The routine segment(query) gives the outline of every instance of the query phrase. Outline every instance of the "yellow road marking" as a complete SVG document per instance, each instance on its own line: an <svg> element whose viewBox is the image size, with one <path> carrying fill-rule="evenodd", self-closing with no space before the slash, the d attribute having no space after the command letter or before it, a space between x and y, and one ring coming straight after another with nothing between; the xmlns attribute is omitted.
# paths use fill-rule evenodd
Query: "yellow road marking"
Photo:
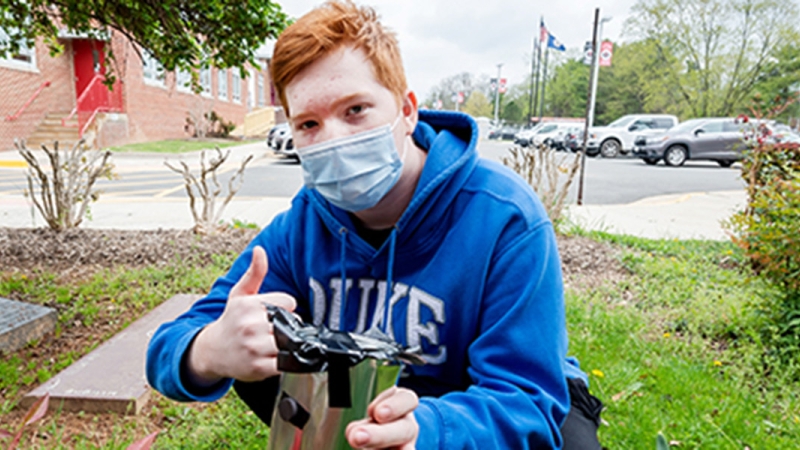
<svg viewBox="0 0 800 450"><path fill-rule="evenodd" d="M26 162L22 161L0 160L0 167L11 168L27 168L28 166Z"/></svg>

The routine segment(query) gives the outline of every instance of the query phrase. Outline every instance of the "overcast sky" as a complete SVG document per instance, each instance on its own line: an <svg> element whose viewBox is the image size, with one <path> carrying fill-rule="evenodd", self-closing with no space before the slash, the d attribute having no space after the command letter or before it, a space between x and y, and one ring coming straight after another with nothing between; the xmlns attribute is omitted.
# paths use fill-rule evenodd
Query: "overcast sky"
<svg viewBox="0 0 800 450"><path fill-rule="evenodd" d="M510 84L521 83L530 69L530 57L533 37L537 35L540 16L543 16L548 30L572 52L581 52L586 41L591 40L594 9L599 7L601 17L611 16L612 20L604 25L603 37L616 41L620 39L623 24L636 0L438 0L373 0L356 2L373 6L382 18L383 22L397 33L410 87L424 101L432 87L442 79L465 71L477 75L484 74L494 77L497 73L497 64L503 63L501 75ZM317 0L283 0L280 5L290 16L298 17L323 1Z"/></svg>

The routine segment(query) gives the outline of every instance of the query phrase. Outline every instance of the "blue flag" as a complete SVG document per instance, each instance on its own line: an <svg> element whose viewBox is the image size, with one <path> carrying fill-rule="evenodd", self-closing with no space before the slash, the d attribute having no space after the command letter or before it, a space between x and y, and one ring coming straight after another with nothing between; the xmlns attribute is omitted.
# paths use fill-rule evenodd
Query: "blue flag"
<svg viewBox="0 0 800 450"><path fill-rule="evenodd" d="M551 34L549 34L548 38L548 42L547 44L548 48L552 48L559 51L565 51L566 47Z"/></svg>

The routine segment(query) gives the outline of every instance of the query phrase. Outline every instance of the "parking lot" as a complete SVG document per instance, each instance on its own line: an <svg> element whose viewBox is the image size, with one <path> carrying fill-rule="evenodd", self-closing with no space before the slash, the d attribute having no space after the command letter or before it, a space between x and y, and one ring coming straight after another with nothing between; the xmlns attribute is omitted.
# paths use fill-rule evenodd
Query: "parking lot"
<svg viewBox="0 0 800 450"><path fill-rule="evenodd" d="M649 166L637 158L622 157L610 159L597 157L586 159L583 203L589 205L627 204L649 197L700 192L740 190L744 188L744 183L739 176L741 167L738 163L729 168L722 168L712 161L688 161L683 167L669 167L662 164ZM495 141L483 140L479 146L479 151L482 156L499 161L503 156L508 154L508 148L514 145L511 141ZM573 203L577 196L578 178L575 178L569 198ZM572 154L561 153L570 163L573 158Z"/></svg>

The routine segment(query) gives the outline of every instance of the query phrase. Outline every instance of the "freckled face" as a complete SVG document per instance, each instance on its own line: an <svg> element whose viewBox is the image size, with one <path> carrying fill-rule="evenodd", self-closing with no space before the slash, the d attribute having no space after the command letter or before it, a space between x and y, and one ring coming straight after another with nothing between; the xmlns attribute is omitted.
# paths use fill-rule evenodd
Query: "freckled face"
<svg viewBox="0 0 800 450"><path fill-rule="evenodd" d="M363 50L344 47L331 53L304 69L286 87L286 98L289 111L294 143L298 149L311 145L373 129L388 124L393 124L400 113L400 108L393 94L376 79L372 67ZM396 142L400 143L406 131L398 126L394 133Z"/></svg>

